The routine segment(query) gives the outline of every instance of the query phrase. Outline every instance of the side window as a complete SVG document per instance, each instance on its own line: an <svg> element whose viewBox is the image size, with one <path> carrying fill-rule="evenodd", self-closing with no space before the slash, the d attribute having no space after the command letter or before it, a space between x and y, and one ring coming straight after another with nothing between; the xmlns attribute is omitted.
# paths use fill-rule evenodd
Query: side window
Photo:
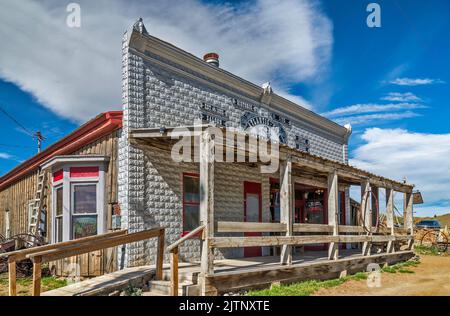
<svg viewBox="0 0 450 316"><path fill-rule="evenodd" d="M183 177L183 230L184 234L188 233L196 229L200 224L200 220L199 216L200 210L200 183L199 176L195 175L191 175L185 174Z"/></svg>
<svg viewBox="0 0 450 316"><path fill-rule="evenodd" d="M55 242L58 243L63 241L63 187L61 186L54 189L55 196L55 216Z"/></svg>
<svg viewBox="0 0 450 316"><path fill-rule="evenodd" d="M72 207L71 211L72 235L72 239L77 239L97 235L98 219L97 196L97 183L83 183L81 184L72 184Z"/></svg>

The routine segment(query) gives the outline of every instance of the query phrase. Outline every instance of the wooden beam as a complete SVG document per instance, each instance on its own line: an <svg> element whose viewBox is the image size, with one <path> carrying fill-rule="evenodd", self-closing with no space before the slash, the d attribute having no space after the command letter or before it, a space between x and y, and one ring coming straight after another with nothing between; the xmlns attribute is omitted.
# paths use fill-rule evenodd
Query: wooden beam
<svg viewBox="0 0 450 316"><path fill-rule="evenodd" d="M381 266L386 263L390 265L400 262L408 260L414 256L414 252L408 251L394 254L381 254L368 257L355 257L345 258L334 261L318 261L307 263L295 264L291 266L281 266L259 267L242 271L237 270L228 272L217 273L215 276L207 277L206 284L210 292L216 295L220 295L229 292L236 292L243 289L247 289L268 287L275 282L279 282L288 284L308 280L322 280L338 278L341 272L346 270L351 274L358 272L365 272L369 263L375 263Z"/></svg>
<svg viewBox="0 0 450 316"><path fill-rule="evenodd" d="M292 246L299 245L312 244L335 243L376 242L378 243L398 240L409 240L413 238L412 236L392 236L376 235L372 236L366 235L342 235L338 236L322 235L313 235L309 236L273 236L251 237L213 237L209 242L210 248L238 248L249 247L272 246L279 246L288 245Z"/></svg>
<svg viewBox="0 0 450 316"><path fill-rule="evenodd" d="M217 233L241 233L248 232L246 233L273 232L277 232L284 233L287 231L286 224L282 223L268 223L246 222L229 222L221 221L217 223Z"/></svg>
<svg viewBox="0 0 450 316"><path fill-rule="evenodd" d="M33 296L40 296L41 292L41 266L42 260L41 262L41 257L35 257L33 260L33 277L32 284L33 288L32 293Z"/></svg>
<svg viewBox="0 0 450 316"><path fill-rule="evenodd" d="M413 194L411 193L405 193L404 196L404 227L407 231L408 233L407 234L413 237L414 233L414 228L413 207ZM413 248L413 242L408 243L408 248L411 249Z"/></svg>
<svg viewBox="0 0 450 316"><path fill-rule="evenodd" d="M372 215L370 209L370 183L368 180L364 180L361 184L361 212L363 219L362 227L365 227L366 234L370 234L372 227ZM368 242L364 242L362 248L362 252L364 256L370 255L370 250L371 246Z"/></svg>
<svg viewBox="0 0 450 316"><path fill-rule="evenodd" d="M178 272L179 252L179 248L175 246L170 253L170 259L171 267L170 265L171 273L171 295L174 296L178 296L179 277Z"/></svg>
<svg viewBox="0 0 450 316"><path fill-rule="evenodd" d="M131 243L160 236L160 233L163 228L157 228L149 230L120 236L111 237L107 239L102 238L98 240L93 240L79 244L80 245L75 244L70 246L61 247L54 249L33 253L26 256L28 258L32 259L36 257L41 257L43 263L53 261L87 253L108 248L111 248L119 245Z"/></svg>
<svg viewBox="0 0 450 316"><path fill-rule="evenodd" d="M394 222L394 191L391 189L386 188L386 222L388 230L390 230L390 235L394 236L395 235ZM395 251L395 243L391 241L389 241L387 247L387 253L394 253Z"/></svg>
<svg viewBox="0 0 450 316"><path fill-rule="evenodd" d="M372 227L376 226L377 222L378 221L374 221L374 217L377 216L377 220L379 220L379 213L380 209L379 202L379 188L376 186L372 185L371 188L371 216L372 220L371 221Z"/></svg>
<svg viewBox="0 0 450 316"><path fill-rule="evenodd" d="M336 171L333 172L328 175L328 224L333 227L333 236L339 236L339 200L338 179L338 175ZM339 246L336 242L331 242L329 246L328 256L329 260L337 260L339 256Z"/></svg>
<svg viewBox="0 0 450 316"><path fill-rule="evenodd" d="M202 245L201 262L201 273L204 275L210 275L214 274L214 268L213 264L214 260L214 251L208 245L208 240L214 236L214 170L215 166L214 161L214 141L211 134L207 129L201 134L200 145L200 217L201 225L205 225L204 233L205 239Z"/></svg>
<svg viewBox="0 0 450 316"><path fill-rule="evenodd" d="M293 235L293 206L294 194L292 176L292 161L289 156L287 159L280 162L280 215L281 223L286 226L286 236L289 237ZM292 246L285 244L282 245L281 256L280 260L282 265L292 265Z"/></svg>
<svg viewBox="0 0 450 316"><path fill-rule="evenodd" d="M157 255L156 262L156 280L162 280L163 278L163 266L164 260L165 240L165 229L161 230L160 229L160 233L158 237Z"/></svg>
<svg viewBox="0 0 450 316"><path fill-rule="evenodd" d="M8 262L8 267L9 287L9 296L17 296L17 292L16 275L16 262L14 261L12 262Z"/></svg>

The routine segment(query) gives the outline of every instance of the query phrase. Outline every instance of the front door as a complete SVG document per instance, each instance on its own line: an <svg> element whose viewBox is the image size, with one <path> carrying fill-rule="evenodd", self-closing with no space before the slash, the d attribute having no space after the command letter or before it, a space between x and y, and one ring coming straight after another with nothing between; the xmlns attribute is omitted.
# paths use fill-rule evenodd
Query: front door
<svg viewBox="0 0 450 316"><path fill-rule="evenodd" d="M261 184L258 183L244 182L244 222L262 222L262 209ZM244 249L244 257L258 257L262 256L262 247L248 247ZM262 233L245 233L244 235L245 237L258 236L262 236Z"/></svg>

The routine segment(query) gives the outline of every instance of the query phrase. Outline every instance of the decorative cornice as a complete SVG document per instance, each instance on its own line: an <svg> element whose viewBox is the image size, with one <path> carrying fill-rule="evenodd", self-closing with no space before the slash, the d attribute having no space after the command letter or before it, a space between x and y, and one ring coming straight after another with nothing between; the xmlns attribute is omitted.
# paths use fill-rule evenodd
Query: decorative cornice
<svg viewBox="0 0 450 316"><path fill-rule="evenodd" d="M2 190L18 181L27 175L38 170L41 165L50 159L56 156L67 155L71 154L85 146L105 136L122 127L123 111L113 111L101 114L92 120L86 123L62 139L50 146L39 154L24 162L4 176L0 178L0 190Z"/></svg>
<svg viewBox="0 0 450 316"><path fill-rule="evenodd" d="M148 34L142 34L134 29L130 29L131 35L128 34L128 45L130 49L141 53L146 58L149 53L157 56L161 56L162 61L167 60L184 68L187 68L223 85L250 97L256 101L261 101L261 97L264 93L264 89L221 68L215 67L205 62L201 59L169 43ZM290 115L294 119L299 120L323 130L327 131L335 136L339 136L342 141L346 143L347 139L347 129L340 125L274 93L271 93L270 108Z"/></svg>

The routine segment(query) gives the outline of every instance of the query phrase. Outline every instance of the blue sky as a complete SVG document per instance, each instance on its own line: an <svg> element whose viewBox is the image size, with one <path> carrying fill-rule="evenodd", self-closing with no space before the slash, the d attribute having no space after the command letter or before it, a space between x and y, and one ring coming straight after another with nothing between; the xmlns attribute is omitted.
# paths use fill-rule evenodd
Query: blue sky
<svg viewBox="0 0 450 316"><path fill-rule="evenodd" d="M277 92L342 124L351 123L354 131L350 142L351 164L399 180L406 176L423 191L426 204L416 208L419 215L450 213L450 199L447 193L450 182L450 129L448 125L450 93L450 40L450 3L446 0L400 0L376 1L381 7L382 28L369 28L366 23L368 0L329 0L325 1L289 0L280 2L265 0L227 2L194 0L166 2L161 0L128 2L117 0L79 1L82 9L82 28L70 29L65 26L65 1L40 1L24 0L18 4L13 1L0 3L0 34L7 44L0 51L0 105L31 131L41 130L47 138L43 146L47 146L102 111L120 109L120 45L122 32L140 16L144 18L149 32L199 56L208 51L217 51L221 54L222 67L257 83L271 81ZM0 114L0 175L5 173L35 153L36 142L4 115Z"/></svg>

